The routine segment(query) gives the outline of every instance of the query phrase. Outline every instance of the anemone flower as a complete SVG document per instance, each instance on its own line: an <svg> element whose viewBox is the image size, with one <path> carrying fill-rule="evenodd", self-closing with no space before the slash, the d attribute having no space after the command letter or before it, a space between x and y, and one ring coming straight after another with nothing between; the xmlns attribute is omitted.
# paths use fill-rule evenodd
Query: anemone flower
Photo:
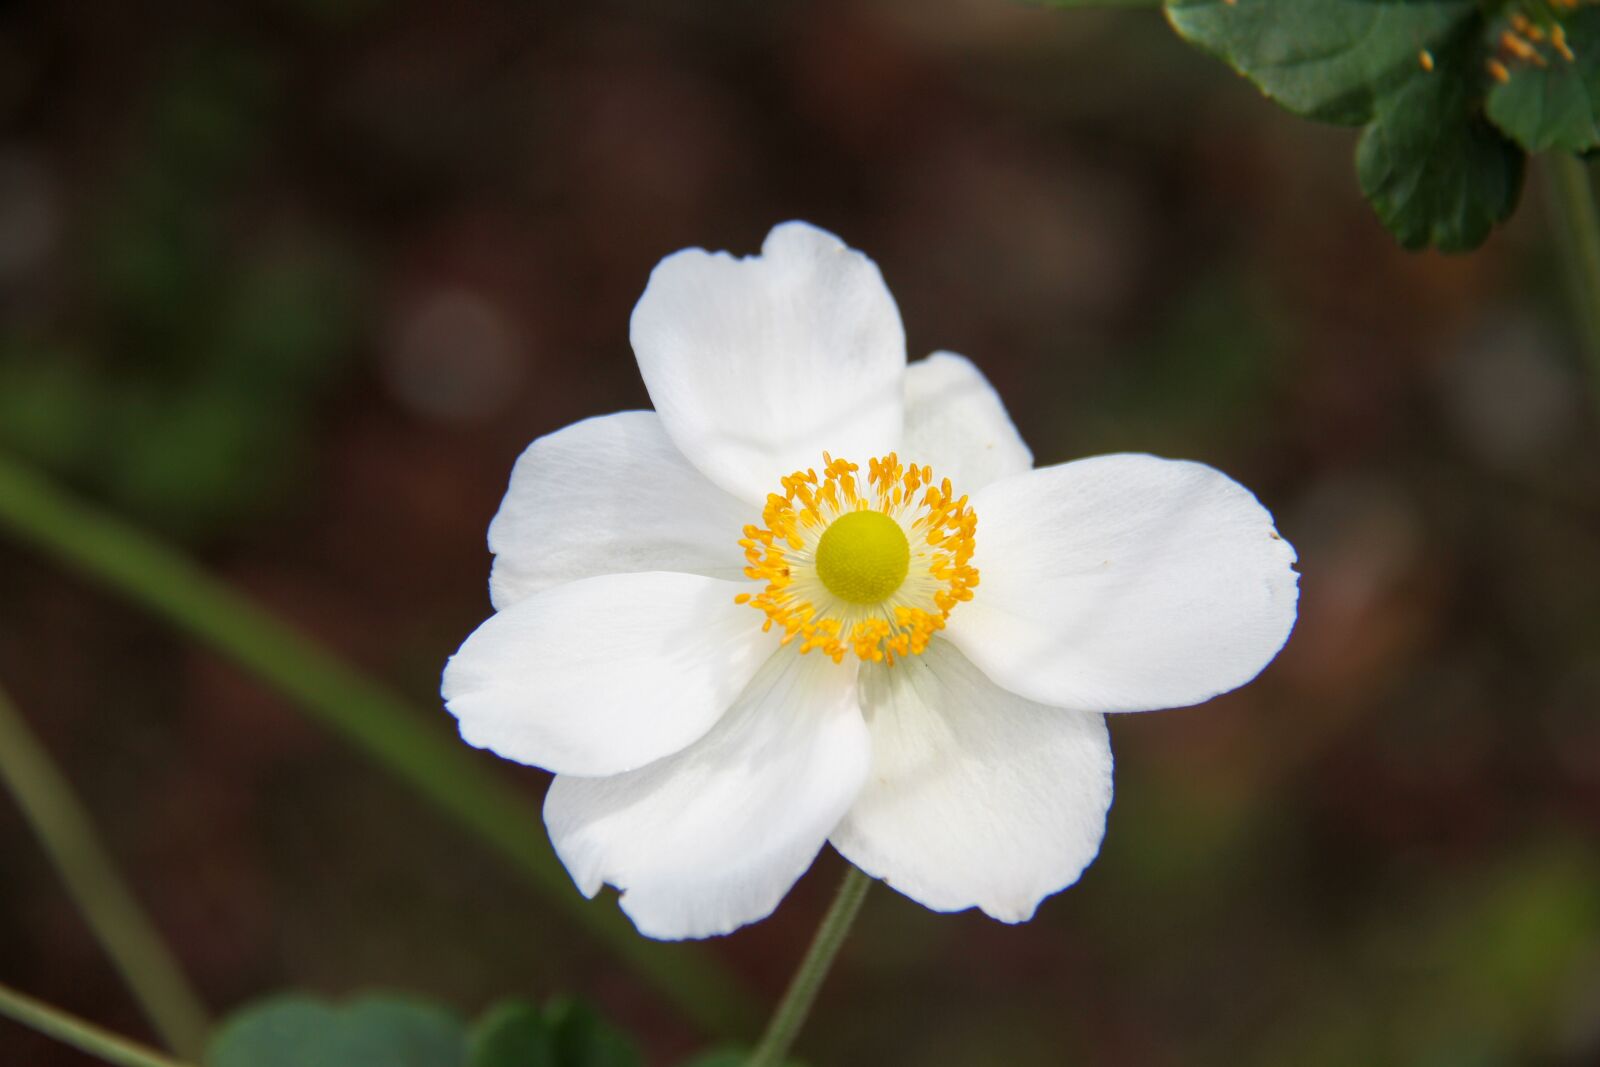
<svg viewBox="0 0 1600 1067"><path fill-rule="evenodd" d="M654 408L588 419L536 440L519 459L489 534L493 615L469 636L444 672L443 695L467 742L554 773L543 817L560 858L586 896L611 883L641 933L667 939L714 936L768 916L828 841L854 866L936 911L977 908L1006 923L1028 920L1042 899L1074 883L1099 850L1113 788L1106 714L1193 705L1250 681L1282 647L1296 619L1295 554L1252 493L1209 466L1139 454L1106 455L1037 469L994 390L968 359L942 352L908 365L899 312L874 263L819 228L792 222L773 229L755 258L685 249L659 263L631 317L631 342Z"/></svg>

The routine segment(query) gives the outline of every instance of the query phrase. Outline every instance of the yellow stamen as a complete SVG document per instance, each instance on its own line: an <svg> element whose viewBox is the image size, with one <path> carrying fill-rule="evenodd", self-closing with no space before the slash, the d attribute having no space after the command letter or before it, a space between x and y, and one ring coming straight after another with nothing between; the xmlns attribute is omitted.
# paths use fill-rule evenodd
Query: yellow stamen
<svg viewBox="0 0 1600 1067"><path fill-rule="evenodd" d="M1575 59L1575 55L1568 43L1564 29L1559 23L1551 28L1550 35L1552 45L1565 61L1572 63Z"/></svg>
<svg viewBox="0 0 1600 1067"><path fill-rule="evenodd" d="M1518 12L1511 15L1511 28L1524 37L1535 42L1543 41L1546 36L1545 30L1540 26L1532 21L1525 13Z"/></svg>
<svg viewBox="0 0 1600 1067"><path fill-rule="evenodd" d="M747 576L766 585L758 592L741 594L735 599L765 613L764 629L781 628L785 644L798 639L801 654L818 649L838 663L850 652L865 661L891 663L900 656L921 654L957 604L971 598L979 573L970 565L977 522L965 496L956 497L948 478L935 483L931 467L903 464L895 454L870 460L866 486L857 482L858 465L823 453L823 470L797 471L781 480L782 494L769 494L760 526L746 526L739 544L745 550Z"/></svg>
<svg viewBox="0 0 1600 1067"><path fill-rule="evenodd" d="M1546 62L1543 56L1534 45L1511 30L1506 30L1500 36L1500 48L1511 56L1539 66L1545 66Z"/></svg>

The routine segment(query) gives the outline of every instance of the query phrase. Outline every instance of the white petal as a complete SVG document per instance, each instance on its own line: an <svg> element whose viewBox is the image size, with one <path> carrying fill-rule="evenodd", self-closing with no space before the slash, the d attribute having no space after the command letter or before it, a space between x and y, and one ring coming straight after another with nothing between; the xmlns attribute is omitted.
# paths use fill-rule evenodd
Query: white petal
<svg viewBox="0 0 1600 1067"><path fill-rule="evenodd" d="M741 259L693 248L667 257L656 268L632 315L631 338L642 376L668 433L690 461L720 486L752 503L762 503L784 474L819 466L823 449L861 464L898 446L902 427L905 342L898 311L874 263L830 234L802 223L787 223L770 231L760 256Z"/></svg>
<svg viewBox="0 0 1600 1067"><path fill-rule="evenodd" d="M656 572L595 577L553 587L491 617L470 636L443 672L443 695L467 742L513 760L566 774L605 775L631 770L684 748L704 735L726 711L775 646L775 638L761 633L759 613L733 600L746 583L726 582L694 575Z"/></svg>
<svg viewBox="0 0 1600 1067"><path fill-rule="evenodd" d="M743 555L737 544L745 524L756 520L760 513L710 483L671 443L654 412L626 412L582 421L534 441L517 460L504 501L489 528L489 548L496 556L491 577L491 598L498 611L552 585L607 573L677 571L733 580L743 578Z"/></svg>
<svg viewBox="0 0 1600 1067"><path fill-rule="evenodd" d="M1032 703L996 686L946 641L934 640L924 655L904 658L893 667L867 666L861 672L862 703L872 737L873 759L867 785L830 840L849 861L936 912L975 907L1006 923L1029 920L1041 899L1074 883L1098 852L1112 795L1112 759L1104 716Z"/></svg>
<svg viewBox="0 0 1600 1067"><path fill-rule="evenodd" d="M1250 492L1209 466L1120 453L1025 473L990 485L972 496L977 525L973 562L981 574L975 598L952 612L947 634L994 682L1040 703L1092 711L1135 711L1195 704L1250 681L1284 644L1296 618L1295 552L1274 530L1271 517Z"/></svg>
<svg viewBox="0 0 1600 1067"><path fill-rule="evenodd" d="M948 477L958 493L970 493L994 480L1032 469L1033 456L1010 419L999 396L975 365L964 357L949 352L937 352L927 358L910 364L905 377L906 407L903 457L906 461L931 466L938 477Z"/></svg>
<svg viewBox="0 0 1600 1067"><path fill-rule="evenodd" d="M582 892L592 897L605 882L622 890L621 905L643 934L667 940L721 934L768 916L809 864L859 791L869 760L869 741L857 702L854 666L785 648L775 654L716 728L695 746L634 773L603 779L556 778L547 796L544 816L556 850Z"/></svg>

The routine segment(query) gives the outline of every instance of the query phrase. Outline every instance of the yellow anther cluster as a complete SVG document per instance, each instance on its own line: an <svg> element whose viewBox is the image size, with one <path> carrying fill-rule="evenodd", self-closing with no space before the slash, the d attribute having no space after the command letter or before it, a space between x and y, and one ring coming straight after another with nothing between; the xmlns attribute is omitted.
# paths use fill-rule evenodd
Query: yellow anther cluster
<svg viewBox="0 0 1600 1067"><path fill-rule="evenodd" d="M1511 15L1508 28L1501 32L1496 42L1496 54L1485 61L1491 77L1504 84L1510 80L1513 67L1518 64L1541 68L1549 66L1550 60L1546 48L1563 62L1572 63L1576 57L1568 42L1565 30L1556 13L1574 11L1583 6L1584 0L1547 0L1548 8L1537 19L1520 10Z"/></svg>
<svg viewBox="0 0 1600 1067"><path fill-rule="evenodd" d="M822 470L798 471L781 479L782 493L769 494L762 516L763 526L747 525L740 543L747 561L745 575L766 585L760 592L740 594L736 599L765 613L764 630L781 629L785 645L798 639L801 654L818 650L839 663L848 652L866 661L892 664L897 657L921 654L957 604L970 599L980 577L971 563L977 519L964 495L957 498L948 478L936 482L931 467L903 464L896 454L870 460L865 486L858 480L859 465L824 453ZM871 509L896 521L904 532L911 552L904 579L875 603L857 603L834 594L816 570L817 549L824 533L841 516Z"/></svg>

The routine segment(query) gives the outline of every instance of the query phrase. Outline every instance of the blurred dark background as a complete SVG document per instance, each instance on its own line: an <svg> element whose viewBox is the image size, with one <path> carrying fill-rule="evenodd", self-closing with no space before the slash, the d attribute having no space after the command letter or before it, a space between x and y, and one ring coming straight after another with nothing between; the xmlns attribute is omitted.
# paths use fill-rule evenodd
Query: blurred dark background
<svg viewBox="0 0 1600 1067"><path fill-rule="evenodd" d="M1219 65L1184 49L1154 13L1049 13L994 0L493 2L254 0L145 5L16 3L0 6L0 447L151 529L432 710L442 661L488 611L484 533L520 448L568 421L647 403L627 346L627 316L656 260L689 244L753 253L771 223L799 216L829 228L877 259L900 305L914 355L949 347L987 370L1042 464L1117 449L1151 451L1214 463L1257 491L1302 556L1302 618L1286 651L1256 684L1201 709L1113 719L1119 791L1100 861L1026 927L933 913L878 889L801 1043L816 1065L1572 1065L1600 1063L1600 477L1597 431L1536 178L1516 222L1468 258L1403 254L1358 199L1349 133L1284 116ZM284 987L416 989L472 1011L503 993L592 997L666 1065L698 1045L694 1031L471 840L259 685L129 604L0 538L0 677L81 791L138 891L217 1010ZM0 978L134 1036L151 1037L12 805L0 803ZM830 894L840 863L830 852L772 919L713 945L765 1000L777 995ZM0 1063L52 1067L90 1061L0 1022ZM543 775L483 758L483 770L522 783L534 824Z"/></svg>

